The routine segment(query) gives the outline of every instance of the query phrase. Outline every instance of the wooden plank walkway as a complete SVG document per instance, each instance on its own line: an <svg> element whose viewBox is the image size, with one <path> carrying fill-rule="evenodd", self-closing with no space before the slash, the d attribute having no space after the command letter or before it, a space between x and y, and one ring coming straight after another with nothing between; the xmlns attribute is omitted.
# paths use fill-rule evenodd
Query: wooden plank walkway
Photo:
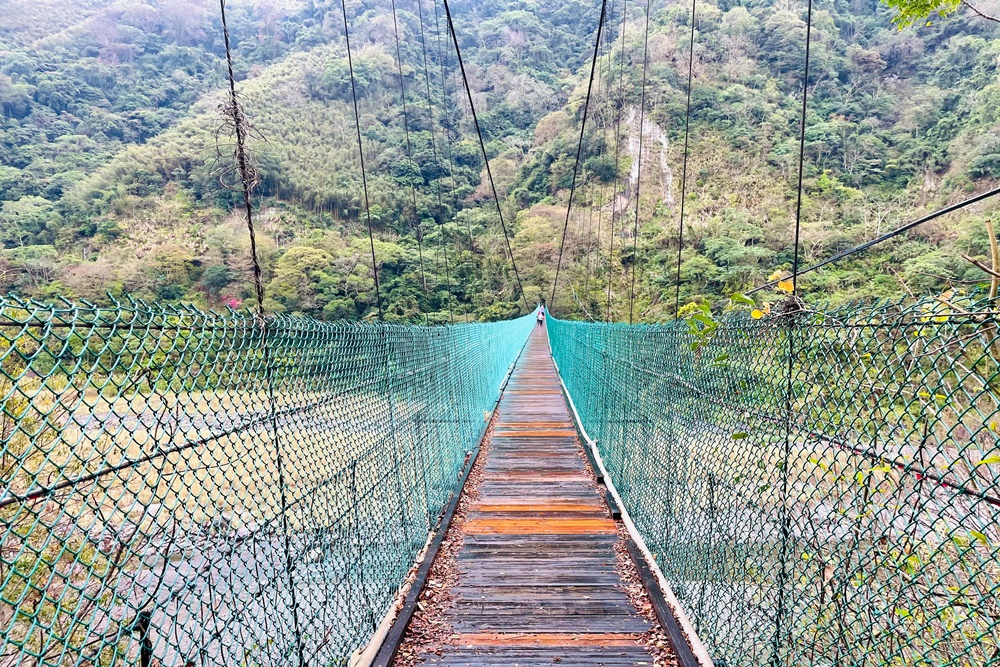
<svg viewBox="0 0 1000 667"><path fill-rule="evenodd" d="M548 348L545 329L539 326L531 336L504 393L477 485L475 499L467 505L455 537L450 530L447 540L462 540L455 557L458 573L441 617L451 640L427 648L407 664L500 666L558 665L565 667L600 665L611 667L655 664L652 655L640 641L653 625L639 615L627 596L616 561L617 527L609 515L598 487L588 470Z"/></svg>

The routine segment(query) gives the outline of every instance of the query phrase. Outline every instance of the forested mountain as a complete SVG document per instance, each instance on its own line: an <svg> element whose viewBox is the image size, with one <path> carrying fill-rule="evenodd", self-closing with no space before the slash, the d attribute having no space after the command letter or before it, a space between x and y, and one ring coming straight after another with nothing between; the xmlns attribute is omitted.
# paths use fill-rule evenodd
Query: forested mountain
<svg viewBox="0 0 1000 667"><path fill-rule="evenodd" d="M873 238L923 214L996 186L1000 167L997 64L1000 24L957 13L900 31L892 22L893 12L875 2L824 2L814 5L805 140L804 198L802 203L801 264L818 261ZM684 246L680 273L681 302L726 296L786 272L792 266L806 13L794 3L697 3ZM614 318L624 318L633 260L638 269L637 310L647 318L666 317L673 308L684 133L689 7L676 5L652 15L637 256L632 251L641 70L642 16L637 16L626 26L624 102L599 107L590 162L605 154L602 143L615 140L614 126L622 116L619 201L604 208L624 212L612 230L605 215L599 267L606 270L612 231L615 237L610 273L601 273L599 295L591 288L576 308L604 317L609 274ZM973 288L990 277L961 257L964 253L988 262L989 246L985 223L996 204L986 204L938 219L872 251L805 277L800 284L808 298L830 300ZM564 147L574 133L560 118L557 138L545 141L530 159L518 205L525 208L543 199L536 184L545 172L565 173L572 158ZM569 280L586 285L587 265L597 260L597 245L576 247ZM578 238L598 226L585 208L574 223ZM613 188L586 190L581 204L608 202ZM619 63L612 57L605 76L620 76ZM588 162L590 175L615 179Z"/></svg>
<svg viewBox="0 0 1000 667"><path fill-rule="evenodd" d="M251 303L248 242L233 186L231 140L222 117L225 65L217 5L191 0L16 0L0 19L0 288L43 299L61 297L106 301L111 294L233 308ZM687 179L683 175L691 7L685 2L651 2L647 43L645 3L610 0L555 310L576 317L626 317L635 268L635 316L652 321L672 317L682 185L686 192L680 302L724 297L789 269L792 259L806 6L797 2L697 2ZM995 186L1000 161L1000 24L961 12L901 30L892 23L893 11L873 1L823 2L814 3L802 215L802 262L819 260L947 203ZM377 260L387 320L494 319L516 313L520 300L441 2L365 0L346 4ZM330 319L374 317L375 300L341 3L327 1L261 0L227 4L239 89L255 131L252 147L262 180L257 205L269 309ZM528 302L549 296L573 173L600 4L571 1L449 1L490 163ZM975 287L989 277L961 256L988 258L988 202L939 219L869 253L803 279L807 299L834 299Z"/></svg>

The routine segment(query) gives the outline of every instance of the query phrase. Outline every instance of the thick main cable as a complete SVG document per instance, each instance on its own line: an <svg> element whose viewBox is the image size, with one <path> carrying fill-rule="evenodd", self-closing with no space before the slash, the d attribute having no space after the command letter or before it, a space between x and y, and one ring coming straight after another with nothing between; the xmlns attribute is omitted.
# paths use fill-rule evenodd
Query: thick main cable
<svg viewBox="0 0 1000 667"><path fill-rule="evenodd" d="M346 0L341 0L345 32L344 30L348 60L354 113L356 122L357 142L358 144L364 197L373 274L379 321L384 319L374 242L374 238L369 196L360 123L360 119L352 57L346 5Z"/></svg>
<svg viewBox="0 0 1000 667"><path fill-rule="evenodd" d="M277 403L274 386L274 370L270 345L270 331L268 321L265 316L264 290L253 222L252 192L257 181L246 147L250 127L236 90L231 43L226 14L226 0L220 0L220 13L223 32L229 88L229 98L228 112L233 120L236 139L235 155L242 188L243 202L247 219L258 318L261 326L261 348L265 373L265 387L268 405L268 425L275 452L275 465L278 475L278 483L282 539L293 628L295 635L295 649L298 667L306 667L299 615L290 536L291 530L288 520L288 502L286 493L285 464L279 435Z"/></svg>
<svg viewBox="0 0 1000 667"><path fill-rule="evenodd" d="M637 164L637 178L635 196L635 219L633 235L633 252L631 268L631 281L629 303L629 324L633 324L633 313L635 294L635 281L638 262L637 246L639 231L640 202L644 129L645 118L644 117L647 76L648 52L649 19L651 0L646 0L646 7L642 82L640 108L639 137Z"/></svg>
<svg viewBox="0 0 1000 667"><path fill-rule="evenodd" d="M475 127L485 164L486 171L493 195L505 241L522 300L527 311L532 310L527 302L523 287L517 267L503 215L501 205L491 170L489 160L473 100L456 33L450 8L447 0L443 0L448 26L453 40L462 77Z"/></svg>
<svg viewBox="0 0 1000 667"><path fill-rule="evenodd" d="M578 145L565 221L562 233L556 270L550 300L548 307L552 308L555 302L556 289L558 281L571 211L572 203L575 192L579 167L581 160L586 125L601 39L606 13L607 0L602 0L601 9L594 50L580 130Z"/></svg>
<svg viewBox="0 0 1000 667"><path fill-rule="evenodd" d="M689 56L688 83L686 95L685 132L683 152L682 183L679 224L679 233L675 285L675 304L674 317L678 318L679 308L679 295L681 279L681 269L684 231L684 222L687 186L689 147L691 103L693 80L693 61L695 37L696 9L697 0L692 0L691 9L691 21L689 41Z"/></svg>

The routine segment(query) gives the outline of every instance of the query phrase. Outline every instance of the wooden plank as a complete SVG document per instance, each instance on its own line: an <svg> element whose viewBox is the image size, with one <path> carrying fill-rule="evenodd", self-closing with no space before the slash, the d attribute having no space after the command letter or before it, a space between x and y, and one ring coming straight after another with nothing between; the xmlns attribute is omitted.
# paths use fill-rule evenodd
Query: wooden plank
<svg viewBox="0 0 1000 667"><path fill-rule="evenodd" d="M597 615L566 614L562 615L548 614L535 614L529 610L524 613L505 615L487 613L456 613L449 619L453 627L460 632L481 632L488 631L529 633L538 632L557 632L569 629L575 632L624 633L642 633L649 629L649 623L637 616L620 613L608 613Z"/></svg>
<svg viewBox="0 0 1000 667"><path fill-rule="evenodd" d="M561 420L559 421L516 422L497 424L496 430L501 431L515 429L525 429L529 430L549 428L555 428L572 429L572 423L567 420Z"/></svg>
<svg viewBox="0 0 1000 667"><path fill-rule="evenodd" d="M459 646L467 648L478 647L518 647L522 648L544 646L554 647L613 646L636 646L642 636L635 634L609 633L514 633L510 634L490 633L467 633L459 636L456 642Z"/></svg>
<svg viewBox="0 0 1000 667"><path fill-rule="evenodd" d="M524 499L524 502L516 502L512 499L501 503L476 503L471 506L472 511L481 512L516 513L521 512L566 512L570 513L581 512L596 512L600 513L604 510L597 502L591 503L556 502L542 502L532 499Z"/></svg>
<svg viewBox="0 0 1000 667"><path fill-rule="evenodd" d="M536 329L510 377L499 407L476 496L462 525L462 545L457 554L457 584L449 588L450 598L442 623L454 639L433 646L422 658L423 664L494 666L561 665L620 667L653 664L651 652L639 642L652 625L634 610L619 574L615 548L620 540L617 525L608 513L599 486L594 482L547 346L544 328Z"/></svg>
<svg viewBox="0 0 1000 667"><path fill-rule="evenodd" d="M541 429L537 430L529 430L525 431L517 430L512 430L508 431L502 430L497 430L492 437L521 437L530 436L530 438L565 437L570 438L577 436L575 430L571 429L552 429L544 430Z"/></svg>
<svg viewBox="0 0 1000 667"><path fill-rule="evenodd" d="M469 534L491 533L496 534L570 534L613 533L616 529L615 523L609 519L570 519L553 517L542 519L522 519L504 518L496 519L476 518L469 521L465 524L464 531Z"/></svg>
<svg viewBox="0 0 1000 667"><path fill-rule="evenodd" d="M611 647L589 647L529 648L511 647L462 649L428 657L427 664L449 667L538 667L542 666L565 667L636 667L653 665L652 659L641 646L634 647L615 646Z"/></svg>

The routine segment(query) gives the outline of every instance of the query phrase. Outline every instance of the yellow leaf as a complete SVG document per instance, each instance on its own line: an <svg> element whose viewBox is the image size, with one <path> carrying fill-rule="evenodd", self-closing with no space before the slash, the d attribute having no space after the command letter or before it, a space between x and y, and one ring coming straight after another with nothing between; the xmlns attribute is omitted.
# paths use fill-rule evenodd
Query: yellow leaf
<svg viewBox="0 0 1000 667"><path fill-rule="evenodd" d="M790 280L780 280L777 285L778 289L787 293L792 293L794 290L794 283Z"/></svg>
<svg viewBox="0 0 1000 667"><path fill-rule="evenodd" d="M764 312L760 310L754 309L751 313L752 318L755 319L760 319L764 316Z"/></svg>
<svg viewBox="0 0 1000 667"><path fill-rule="evenodd" d="M769 280L771 281L781 279L783 273L781 270L777 270L770 275L768 279Z"/></svg>

